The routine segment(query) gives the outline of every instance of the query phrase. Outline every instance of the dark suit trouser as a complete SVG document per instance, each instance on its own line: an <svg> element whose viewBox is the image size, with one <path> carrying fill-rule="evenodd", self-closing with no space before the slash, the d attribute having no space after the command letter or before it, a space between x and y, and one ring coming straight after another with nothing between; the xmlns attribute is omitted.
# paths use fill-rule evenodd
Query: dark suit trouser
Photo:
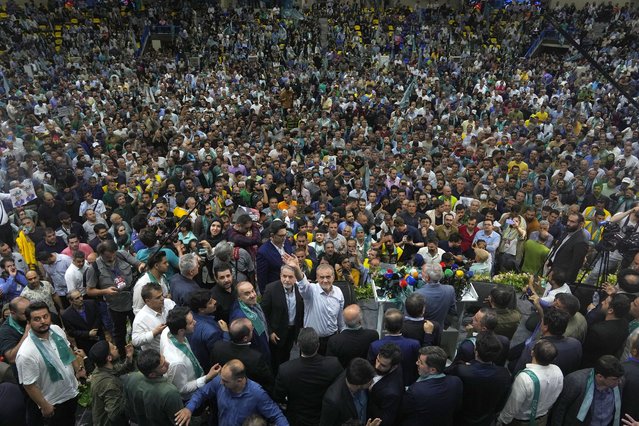
<svg viewBox="0 0 639 426"><path fill-rule="evenodd" d="M320 337L319 340L319 346L318 353L321 355L326 356L327 349L327 345L328 341L333 335L338 334L336 333L333 334L328 336Z"/></svg>
<svg viewBox="0 0 639 426"><path fill-rule="evenodd" d="M273 372L277 373L279 366L290 359L291 351L295 341L295 327L290 325L285 339L280 340L279 345L274 345L270 342L271 356L271 361Z"/></svg>
<svg viewBox="0 0 639 426"><path fill-rule="evenodd" d="M127 317L130 321L132 325L135 317L133 310L125 312L120 312L109 309L109 313L113 322L113 339L114 343L118 349L121 358L126 356L125 348L126 344L126 339L127 329L126 325Z"/></svg>
<svg viewBox="0 0 639 426"><path fill-rule="evenodd" d="M27 424L30 426L40 426L44 425L49 426L75 426L76 413L78 397L73 398L62 403L54 405L55 408L53 417L49 418L43 418L39 407L27 396Z"/></svg>

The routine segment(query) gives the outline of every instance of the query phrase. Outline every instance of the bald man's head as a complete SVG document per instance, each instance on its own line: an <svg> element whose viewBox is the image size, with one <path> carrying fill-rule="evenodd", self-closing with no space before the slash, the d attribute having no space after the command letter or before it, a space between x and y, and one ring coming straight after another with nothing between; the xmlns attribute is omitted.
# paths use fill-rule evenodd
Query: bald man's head
<svg viewBox="0 0 639 426"><path fill-rule="evenodd" d="M352 304L344 308L343 315L344 321L347 327L352 328L357 328L362 326L362 315L360 307L356 304Z"/></svg>
<svg viewBox="0 0 639 426"><path fill-rule="evenodd" d="M246 318L240 318L235 320L230 324L229 329L229 335L232 342L237 343L244 343L250 341L252 337L253 327L251 321Z"/></svg>
<svg viewBox="0 0 639 426"><path fill-rule="evenodd" d="M239 359L234 359L227 362L223 367L220 373L223 386L233 393L240 393L246 385L246 373L244 364Z"/></svg>

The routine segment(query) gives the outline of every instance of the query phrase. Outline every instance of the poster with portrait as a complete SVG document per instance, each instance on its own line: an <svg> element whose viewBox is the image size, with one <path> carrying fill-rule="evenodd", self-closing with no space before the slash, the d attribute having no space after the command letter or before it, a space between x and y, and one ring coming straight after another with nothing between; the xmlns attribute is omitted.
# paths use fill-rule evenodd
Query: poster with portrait
<svg viewBox="0 0 639 426"><path fill-rule="evenodd" d="M36 195L32 181L30 179L26 179L16 186L11 189L10 190L11 199L13 207L19 207L23 206L32 201L36 199Z"/></svg>

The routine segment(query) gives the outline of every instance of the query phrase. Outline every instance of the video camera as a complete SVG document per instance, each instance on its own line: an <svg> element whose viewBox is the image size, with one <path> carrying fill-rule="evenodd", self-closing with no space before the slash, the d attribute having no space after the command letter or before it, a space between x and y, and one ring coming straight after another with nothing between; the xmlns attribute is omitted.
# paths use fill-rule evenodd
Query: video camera
<svg viewBox="0 0 639 426"><path fill-rule="evenodd" d="M619 223L611 222L606 222L603 226L602 238L600 242L595 248L599 251L611 251L618 250L624 257L629 256L634 256L635 252L639 252L639 234L633 226L625 226L622 228Z"/></svg>

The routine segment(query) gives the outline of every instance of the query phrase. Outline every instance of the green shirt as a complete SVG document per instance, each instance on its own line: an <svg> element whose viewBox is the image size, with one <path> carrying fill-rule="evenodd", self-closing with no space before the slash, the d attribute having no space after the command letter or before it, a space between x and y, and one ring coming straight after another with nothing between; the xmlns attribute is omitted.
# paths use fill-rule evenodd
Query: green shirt
<svg viewBox="0 0 639 426"><path fill-rule="evenodd" d="M174 418L176 413L184 407L180 394L176 387L164 378L156 378L150 379L145 377L138 371L127 376L124 380L125 392L130 419L135 422L140 426L175 426Z"/></svg>
<svg viewBox="0 0 639 426"><path fill-rule="evenodd" d="M497 319L497 326L495 330L495 334L502 335L511 340L518 327L521 319L521 313L516 309L496 309Z"/></svg>
<svg viewBox="0 0 639 426"><path fill-rule="evenodd" d="M532 240L527 240L524 244L524 254L523 259L522 272L533 274L537 274L541 269L550 250L547 246L536 241Z"/></svg>
<svg viewBox="0 0 639 426"><path fill-rule="evenodd" d="M94 426L114 426L126 424L125 405L124 389L121 381L115 374L114 370L102 367L98 367L93 373L91 377L92 412L93 422Z"/></svg>

